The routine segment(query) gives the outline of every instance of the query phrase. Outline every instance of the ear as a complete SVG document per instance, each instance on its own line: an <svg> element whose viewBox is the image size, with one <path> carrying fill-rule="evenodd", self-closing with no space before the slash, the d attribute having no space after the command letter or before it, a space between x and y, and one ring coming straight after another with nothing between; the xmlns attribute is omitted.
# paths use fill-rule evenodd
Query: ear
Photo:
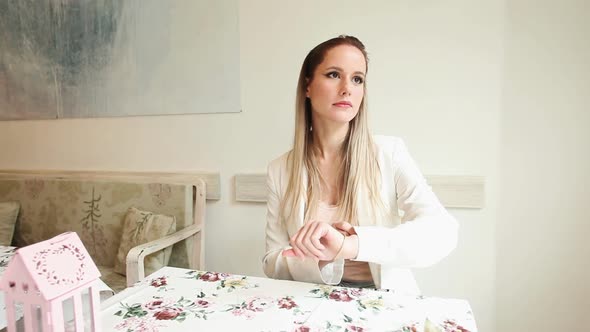
<svg viewBox="0 0 590 332"><path fill-rule="evenodd" d="M306 97L309 98L309 78L304 79L306 80Z"/></svg>

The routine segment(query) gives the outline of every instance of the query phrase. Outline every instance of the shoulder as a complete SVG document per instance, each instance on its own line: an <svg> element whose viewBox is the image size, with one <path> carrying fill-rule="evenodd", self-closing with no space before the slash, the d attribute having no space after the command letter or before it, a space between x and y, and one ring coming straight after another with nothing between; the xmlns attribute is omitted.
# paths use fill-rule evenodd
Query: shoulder
<svg viewBox="0 0 590 332"><path fill-rule="evenodd" d="M271 169L286 167L287 163L287 161L291 152L292 151L288 151L279 156L268 163L268 168Z"/></svg>
<svg viewBox="0 0 590 332"><path fill-rule="evenodd" d="M284 153L275 159L269 162L267 169L267 184L268 188L274 192L279 193L284 191L287 185L289 179L288 168L288 162L291 151L287 151L289 152Z"/></svg>
<svg viewBox="0 0 590 332"><path fill-rule="evenodd" d="M373 135L373 141L375 145L377 154L380 155L387 155L391 156L395 155L397 151L401 149L405 149L405 145L402 139L398 137L393 136L379 135Z"/></svg>
<svg viewBox="0 0 590 332"><path fill-rule="evenodd" d="M275 159L268 163L267 170L269 175L277 175L286 172L288 163L289 156L291 152L292 151L289 151L284 153Z"/></svg>

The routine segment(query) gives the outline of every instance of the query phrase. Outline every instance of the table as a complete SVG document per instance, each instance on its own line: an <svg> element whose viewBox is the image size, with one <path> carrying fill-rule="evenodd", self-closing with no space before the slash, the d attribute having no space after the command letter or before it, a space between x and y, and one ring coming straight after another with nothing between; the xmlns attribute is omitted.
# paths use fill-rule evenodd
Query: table
<svg viewBox="0 0 590 332"><path fill-rule="evenodd" d="M0 246L0 274L4 274L3 273L7 267L9 262L14 254L16 247L6 246Z"/></svg>
<svg viewBox="0 0 590 332"><path fill-rule="evenodd" d="M410 296L374 290L356 289L211 272L165 267L102 303L101 318L103 331L144 331L148 332L169 331L370 331L408 332L413 331L451 331L455 332L478 331L469 303L465 300Z"/></svg>

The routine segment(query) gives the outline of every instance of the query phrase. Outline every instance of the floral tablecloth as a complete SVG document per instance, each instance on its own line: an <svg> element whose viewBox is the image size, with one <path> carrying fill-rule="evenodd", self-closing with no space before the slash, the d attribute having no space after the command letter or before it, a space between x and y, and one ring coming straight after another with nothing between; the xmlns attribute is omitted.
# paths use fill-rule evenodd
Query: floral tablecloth
<svg viewBox="0 0 590 332"><path fill-rule="evenodd" d="M3 275L3 274L7 267L11 259L14 255L16 249L15 247L5 246L0 246L0 276Z"/></svg>
<svg viewBox="0 0 590 332"><path fill-rule="evenodd" d="M447 331L459 332L476 331L476 325L469 303L464 300L408 296L373 290L347 288L296 282L165 267L102 304L101 320L103 331L283 331Z"/></svg>

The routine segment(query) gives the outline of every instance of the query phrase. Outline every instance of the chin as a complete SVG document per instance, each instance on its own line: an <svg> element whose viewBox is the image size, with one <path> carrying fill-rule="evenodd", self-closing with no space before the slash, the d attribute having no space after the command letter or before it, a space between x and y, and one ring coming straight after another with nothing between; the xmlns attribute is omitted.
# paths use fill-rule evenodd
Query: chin
<svg viewBox="0 0 590 332"><path fill-rule="evenodd" d="M325 121L335 123L339 123L344 124L348 123L353 120L358 113L358 111L351 109L346 110L338 109L336 110L332 109L330 110L326 110L322 112L318 112L314 115L317 116L319 121Z"/></svg>
<svg viewBox="0 0 590 332"><path fill-rule="evenodd" d="M347 123L353 120L357 114L358 113L351 110L348 111L341 111L330 114L329 120L330 119L331 121L338 122Z"/></svg>

